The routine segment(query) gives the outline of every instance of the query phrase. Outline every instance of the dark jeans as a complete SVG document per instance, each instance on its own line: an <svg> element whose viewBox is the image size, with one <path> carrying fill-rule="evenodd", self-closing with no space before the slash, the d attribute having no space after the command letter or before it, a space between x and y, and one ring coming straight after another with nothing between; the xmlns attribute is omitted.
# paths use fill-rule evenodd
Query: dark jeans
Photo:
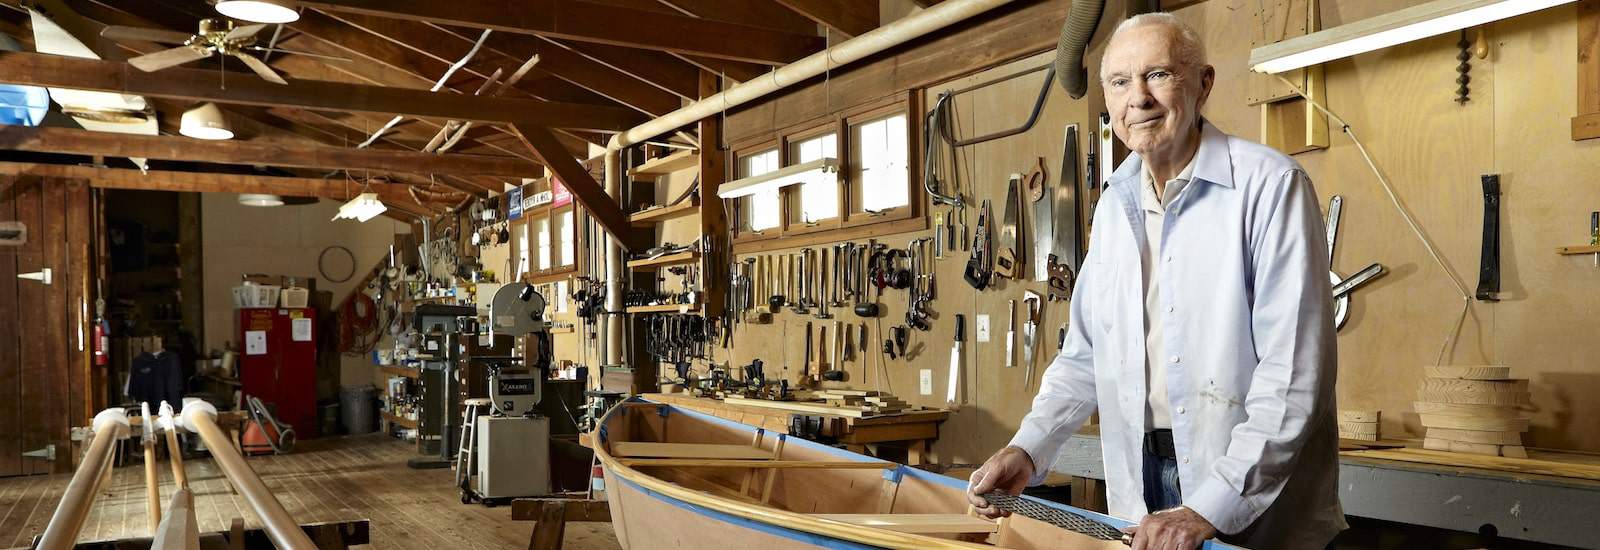
<svg viewBox="0 0 1600 550"><path fill-rule="evenodd" d="M1146 449L1143 455L1143 492L1144 500L1150 513L1179 506L1182 502L1177 461L1173 458L1160 457Z"/></svg>

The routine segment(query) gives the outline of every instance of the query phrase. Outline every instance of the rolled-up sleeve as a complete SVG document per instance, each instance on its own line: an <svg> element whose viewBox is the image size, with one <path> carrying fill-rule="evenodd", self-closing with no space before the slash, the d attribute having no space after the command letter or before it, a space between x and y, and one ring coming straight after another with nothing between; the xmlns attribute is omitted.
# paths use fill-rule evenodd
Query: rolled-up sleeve
<svg viewBox="0 0 1600 550"><path fill-rule="evenodd" d="M1033 400L1032 407L1009 444L1025 451L1034 462L1034 474L1028 485L1041 484L1069 438L1097 407L1093 362L1092 305L1091 281L1098 275L1095 262L1085 262L1076 281L1069 307L1068 333L1061 350L1044 372L1039 392ZM1096 251L1091 247L1090 256Z"/></svg>
<svg viewBox="0 0 1600 550"><path fill-rule="evenodd" d="M1253 523L1281 492L1318 415L1326 414L1333 400L1336 357L1325 231L1316 194L1308 175L1297 169L1284 174L1282 183L1265 190L1251 228L1252 295L1251 324L1258 359L1245 400L1246 421L1234 427L1226 454L1216 459L1203 481L1185 494L1184 503L1224 533L1238 533Z"/></svg>

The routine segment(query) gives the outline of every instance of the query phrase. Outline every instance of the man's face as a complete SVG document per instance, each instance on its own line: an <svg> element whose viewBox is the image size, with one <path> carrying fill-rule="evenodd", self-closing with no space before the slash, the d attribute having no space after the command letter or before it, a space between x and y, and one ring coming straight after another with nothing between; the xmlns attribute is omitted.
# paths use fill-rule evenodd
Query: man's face
<svg viewBox="0 0 1600 550"><path fill-rule="evenodd" d="M1210 67L1185 66L1177 54L1178 34L1176 30L1161 24L1131 28L1114 37L1103 58L1102 81L1114 131L1129 148L1144 157L1167 152L1168 148L1180 146L1185 132L1195 127L1200 109L1209 93L1214 72Z"/></svg>

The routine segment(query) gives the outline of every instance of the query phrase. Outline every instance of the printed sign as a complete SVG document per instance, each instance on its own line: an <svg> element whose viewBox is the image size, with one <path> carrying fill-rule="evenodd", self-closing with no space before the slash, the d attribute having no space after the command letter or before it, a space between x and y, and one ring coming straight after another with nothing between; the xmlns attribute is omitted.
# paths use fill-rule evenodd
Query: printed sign
<svg viewBox="0 0 1600 550"><path fill-rule="evenodd" d="M571 193L560 180L552 176L551 178L553 194L552 207L558 208L572 203L573 197Z"/></svg>
<svg viewBox="0 0 1600 550"><path fill-rule="evenodd" d="M522 214L523 200L522 188L519 186L512 189L507 193L509 210L508 217L509 220L515 220L520 219Z"/></svg>

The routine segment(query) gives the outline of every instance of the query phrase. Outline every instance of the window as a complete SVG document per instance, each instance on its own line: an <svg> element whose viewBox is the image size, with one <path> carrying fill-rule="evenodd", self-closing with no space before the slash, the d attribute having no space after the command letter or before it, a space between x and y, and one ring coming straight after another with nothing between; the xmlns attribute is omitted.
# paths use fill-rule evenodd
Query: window
<svg viewBox="0 0 1600 550"><path fill-rule="evenodd" d="M558 240L559 260L558 265L563 267L574 265L575 261L576 240L575 215L572 205L559 210L556 215L558 229Z"/></svg>
<svg viewBox="0 0 1600 550"><path fill-rule="evenodd" d="M537 263L539 271L551 269L552 245L549 216L544 216L529 221L530 228L536 235L538 249L537 254L538 259Z"/></svg>
<svg viewBox="0 0 1600 550"><path fill-rule="evenodd" d="M755 194L740 200L741 204L743 229L756 232L779 227L781 223L781 203L779 189ZM740 178L756 176L777 170L779 166L779 152L776 148L740 157L738 170Z"/></svg>
<svg viewBox="0 0 1600 550"><path fill-rule="evenodd" d="M531 224L523 223L518 232L520 237L518 247L518 263L517 280L522 280L525 275L530 272L529 259L530 261L530 245L529 232Z"/></svg>
<svg viewBox="0 0 1600 550"><path fill-rule="evenodd" d="M899 114L850 126L851 158L851 181L858 182L855 200L860 212L875 214L891 209L909 205L910 197L909 176L907 166L909 155L906 115Z"/></svg>
<svg viewBox="0 0 1600 550"><path fill-rule="evenodd" d="M803 183L796 191L799 200L795 222L806 225L813 225L820 221L839 217L839 187L836 180ZM795 165L824 158L837 158L838 137L836 133L828 133L823 135L790 143L789 161L788 165Z"/></svg>

